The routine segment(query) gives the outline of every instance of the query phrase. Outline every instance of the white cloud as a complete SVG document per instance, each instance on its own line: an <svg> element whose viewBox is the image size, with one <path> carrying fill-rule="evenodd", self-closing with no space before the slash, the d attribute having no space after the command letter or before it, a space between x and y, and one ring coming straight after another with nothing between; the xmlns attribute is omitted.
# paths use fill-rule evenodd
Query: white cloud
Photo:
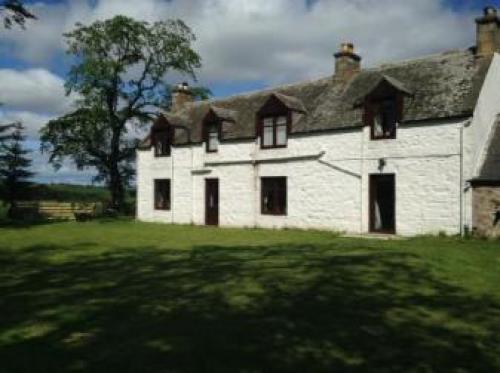
<svg viewBox="0 0 500 373"><path fill-rule="evenodd" d="M56 171L50 163L48 163L49 157L46 153L40 153L39 148L39 144L35 142L36 143L31 144L33 150L32 157L33 161L32 165L32 169L35 174L34 179L35 181L43 183L59 183L82 184L91 184L93 177L96 173L91 170L77 170L75 166L69 161L64 162L61 168Z"/></svg>
<svg viewBox="0 0 500 373"><path fill-rule="evenodd" d="M184 19L193 29L199 38L195 46L203 57L204 67L200 74L204 82L213 84L223 82L257 80L273 83L297 80L329 74L333 68L332 54L341 41L354 41L365 60L365 66L382 61L409 57L451 48L471 46L474 38L473 14L457 13L444 8L442 0L318 0L312 8L307 8L305 0L143 0L100 0L94 8L83 0L71 0L64 4L36 4L34 10L41 19L31 24L28 30L3 33L0 37L12 43L14 53L31 62L49 61L56 51L62 52L64 45L62 33L71 29L76 21L86 23L120 14L150 21L178 17Z"/></svg>
<svg viewBox="0 0 500 373"><path fill-rule="evenodd" d="M39 67L34 69L19 70L11 69L0 69L0 80L1 84L0 97L0 102L10 109L48 113L61 113L69 109L71 104L71 98L65 96L64 83L63 79L47 70Z"/></svg>
<svg viewBox="0 0 500 373"><path fill-rule="evenodd" d="M24 125L25 129L25 134L29 140L37 140L39 137L39 131L45 123L54 118L52 116L41 114L35 112L25 111L5 111L0 113L0 123L9 123L20 122Z"/></svg>
<svg viewBox="0 0 500 373"><path fill-rule="evenodd" d="M49 162L49 154L40 152L39 129L53 117L25 111L0 111L0 123L10 123L19 121L23 123L26 129L25 133L27 137L25 147L31 151L29 156L32 160L32 166L31 168L34 173L33 179L37 182L46 183L90 184L95 173L93 169L79 170L68 160L64 162L61 168L57 172Z"/></svg>

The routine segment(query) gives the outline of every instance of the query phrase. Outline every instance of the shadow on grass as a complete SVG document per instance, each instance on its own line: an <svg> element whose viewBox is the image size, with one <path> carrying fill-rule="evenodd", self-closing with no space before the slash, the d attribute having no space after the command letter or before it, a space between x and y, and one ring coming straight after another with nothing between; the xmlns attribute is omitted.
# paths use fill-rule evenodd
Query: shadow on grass
<svg viewBox="0 0 500 373"><path fill-rule="evenodd" d="M94 218L84 221L70 220L66 219L42 219L44 218L28 220L0 218L0 228L21 229L26 229L39 226L44 226L48 225L64 223L73 222L84 225L84 224L89 223L109 224L111 223L115 224L121 222L129 222L134 220L134 217L122 216L117 217L98 217Z"/></svg>
<svg viewBox="0 0 500 373"><path fill-rule="evenodd" d="M239 247L197 247L190 251L176 250L161 251L155 248L119 249L94 257L74 255L69 261L58 263L50 258L59 251L85 249L81 245L77 247L38 246L19 252L0 251L0 314L0 361L4 372L221 372L288 371L292 372L349 371L391 372L412 371L498 371L500 347L500 308L494 301L469 294L432 274L421 259L410 254L391 252L357 253L332 249L325 246L268 246L259 248Z"/></svg>
<svg viewBox="0 0 500 373"><path fill-rule="evenodd" d="M0 228L23 229L29 228L37 226L42 226L57 223L64 222L64 220L54 220L42 219L24 220L16 219L0 218Z"/></svg>

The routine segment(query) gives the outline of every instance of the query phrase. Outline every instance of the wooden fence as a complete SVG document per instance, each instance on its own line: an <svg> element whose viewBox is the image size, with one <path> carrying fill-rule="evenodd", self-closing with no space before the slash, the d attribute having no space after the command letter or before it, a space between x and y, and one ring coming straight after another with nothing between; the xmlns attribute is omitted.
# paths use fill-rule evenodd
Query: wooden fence
<svg viewBox="0 0 500 373"><path fill-rule="evenodd" d="M36 218L40 218L52 220L71 220L80 219L84 220L95 216L102 211L102 203L73 203L46 201L23 201L17 203L16 212L15 211L16 216L23 219Z"/></svg>

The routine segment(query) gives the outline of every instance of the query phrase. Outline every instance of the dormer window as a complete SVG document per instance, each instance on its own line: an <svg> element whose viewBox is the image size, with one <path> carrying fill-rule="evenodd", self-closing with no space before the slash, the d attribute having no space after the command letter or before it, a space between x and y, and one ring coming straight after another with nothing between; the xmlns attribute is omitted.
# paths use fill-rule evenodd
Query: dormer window
<svg viewBox="0 0 500 373"><path fill-rule="evenodd" d="M262 118L262 129L261 140L263 148L269 148L286 147L287 143L288 121L287 116L283 115L277 116L270 116Z"/></svg>
<svg viewBox="0 0 500 373"><path fill-rule="evenodd" d="M375 73L374 80L371 85L361 91L355 99L355 107L364 105L364 117L365 125L370 127L371 137L372 140L386 139L395 139L397 134L397 128L403 119L405 99L414 96L411 90L406 87L404 83L388 75L384 74Z"/></svg>
<svg viewBox="0 0 500 373"><path fill-rule="evenodd" d="M154 149L154 157L167 157L171 155L171 149L173 137L173 128L170 124L170 122L166 119L164 115L160 115L153 125L150 133L151 143Z"/></svg>
<svg viewBox="0 0 500 373"><path fill-rule="evenodd" d="M217 152L218 150L220 138L220 127L219 123L215 122L210 122L212 123L207 123L205 124L206 128L205 135L206 151L209 152Z"/></svg>
<svg viewBox="0 0 500 373"><path fill-rule="evenodd" d="M159 129L154 131L154 141L155 157L165 157L171 155L171 147L170 134L168 129Z"/></svg>
<svg viewBox="0 0 500 373"><path fill-rule="evenodd" d="M306 113L306 108L299 99L276 92L272 93L257 113L256 136L260 138L261 149L278 148L287 147L288 137L292 130L292 120L295 114L302 115Z"/></svg>
<svg viewBox="0 0 500 373"><path fill-rule="evenodd" d="M398 118L398 107L396 98L386 98L372 103L373 117L373 121L371 124L371 129L372 139L396 139L396 134Z"/></svg>
<svg viewBox="0 0 500 373"><path fill-rule="evenodd" d="M215 106L211 106L209 109L202 122L202 137L205 147L207 153L213 153L218 152L220 144L223 139L223 127L235 122L235 113L230 110L219 108Z"/></svg>

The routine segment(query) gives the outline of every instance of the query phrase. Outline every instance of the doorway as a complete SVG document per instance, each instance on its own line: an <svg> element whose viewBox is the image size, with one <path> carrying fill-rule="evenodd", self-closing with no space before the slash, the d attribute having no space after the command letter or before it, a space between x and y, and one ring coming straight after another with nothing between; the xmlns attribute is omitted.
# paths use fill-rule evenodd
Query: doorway
<svg viewBox="0 0 500 373"><path fill-rule="evenodd" d="M205 224L212 226L219 226L219 179L205 179Z"/></svg>
<svg viewBox="0 0 500 373"><path fill-rule="evenodd" d="M396 230L395 187L395 174L378 174L376 175L370 175L369 187L370 189L370 232L390 234L395 234Z"/></svg>

